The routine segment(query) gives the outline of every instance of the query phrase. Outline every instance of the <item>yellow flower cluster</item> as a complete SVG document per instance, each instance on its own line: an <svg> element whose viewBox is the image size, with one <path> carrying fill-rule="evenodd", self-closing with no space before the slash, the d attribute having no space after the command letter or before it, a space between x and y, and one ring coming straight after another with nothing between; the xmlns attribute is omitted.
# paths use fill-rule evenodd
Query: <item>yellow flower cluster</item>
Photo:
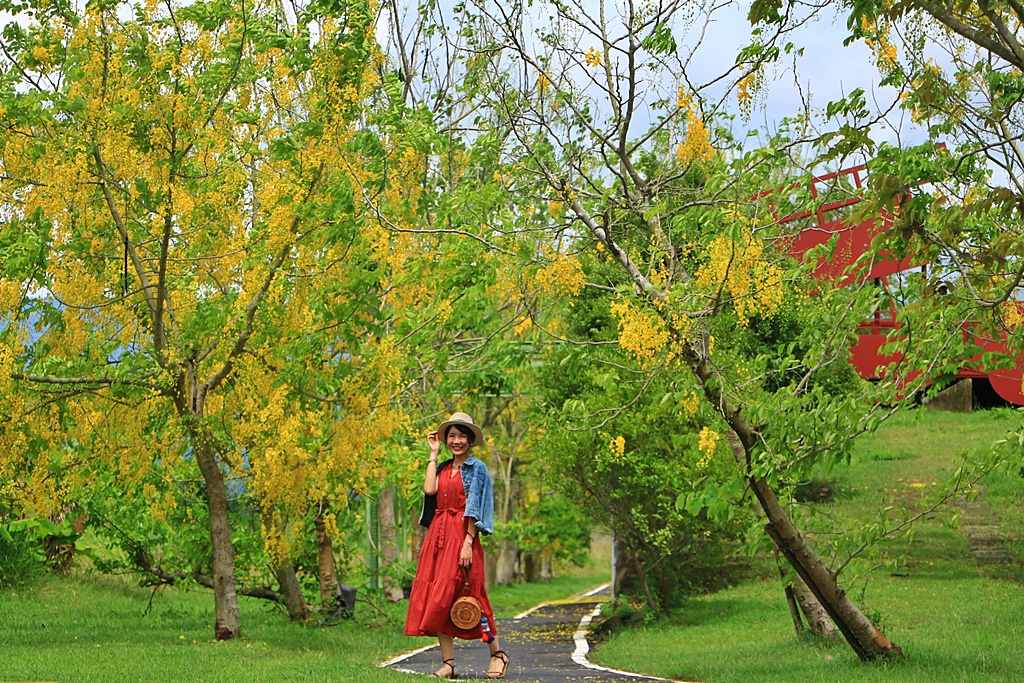
<svg viewBox="0 0 1024 683"><path fill-rule="evenodd" d="M538 91L542 94L546 92L553 82L543 72L538 75L537 81L537 85Z"/></svg>
<svg viewBox="0 0 1024 683"><path fill-rule="evenodd" d="M541 290L547 294L554 295L565 293L576 295L582 290L585 283L585 275L579 262L574 257L545 248L545 255L550 259L551 263L537 273L536 280Z"/></svg>
<svg viewBox="0 0 1024 683"><path fill-rule="evenodd" d="M264 515L261 524L261 532L264 542L264 547L273 562L280 562L289 556L290 552L290 545L285 536L284 530L282 527L280 515L275 512L273 515Z"/></svg>
<svg viewBox="0 0 1024 683"><path fill-rule="evenodd" d="M691 391L686 394L680 402L680 416L692 417L697 413L700 403L700 398L696 391Z"/></svg>
<svg viewBox="0 0 1024 683"><path fill-rule="evenodd" d="M595 47L591 46L585 55L586 64L591 67L596 67L601 64L602 56L602 51Z"/></svg>
<svg viewBox="0 0 1024 683"><path fill-rule="evenodd" d="M437 319L437 325L445 325L453 313L453 308L450 300L446 298L439 301L437 305L438 312Z"/></svg>
<svg viewBox="0 0 1024 683"><path fill-rule="evenodd" d="M513 331L514 335L518 336L529 330L533 326L533 322L532 317L526 316L521 322L515 325Z"/></svg>
<svg viewBox="0 0 1024 683"><path fill-rule="evenodd" d="M912 83L913 91L929 90L929 82L939 81L943 79L942 68L931 58L925 60L924 66L913 79ZM923 124L931 115L930 107L919 99L913 105L910 111L912 121L917 124ZM963 105L954 100L946 112L950 118L962 118L965 114Z"/></svg>
<svg viewBox="0 0 1024 683"><path fill-rule="evenodd" d="M625 452L625 441L624 437L620 435L612 439L609 444L609 448L612 454L613 460L620 461L624 458Z"/></svg>
<svg viewBox="0 0 1024 683"><path fill-rule="evenodd" d="M1014 328L1020 326L1024 321L1024 312L1022 312L1022 303L1015 301L1009 301L1000 305L999 309L1003 315L1005 323L1008 327Z"/></svg>
<svg viewBox="0 0 1024 683"><path fill-rule="evenodd" d="M644 0L634 14L633 21L637 24L642 24L647 19L651 17L655 14L655 8L654 3L650 0Z"/></svg>
<svg viewBox="0 0 1024 683"><path fill-rule="evenodd" d="M759 70L755 70L747 73L737 82L737 100L740 111L743 116L749 118L753 107L754 99L755 94L761 89L763 82L763 71Z"/></svg>
<svg viewBox="0 0 1024 683"><path fill-rule="evenodd" d="M8 389L12 381L10 374L13 368L14 354L10 347L6 344L0 344L0 395Z"/></svg>
<svg viewBox="0 0 1024 683"><path fill-rule="evenodd" d="M634 307L627 301L619 301L611 305L611 311L618 321L619 338L620 346L628 352L632 353L644 366L649 366L653 361L657 353L668 345L669 339L669 334L660 318L653 315L649 315Z"/></svg>
<svg viewBox="0 0 1024 683"><path fill-rule="evenodd" d="M890 29L889 25L878 26L865 18L862 18L862 28L869 33L873 33L873 37L866 38L865 42L874 55L876 66L883 75L890 73L898 67L898 50L890 40Z"/></svg>
<svg viewBox="0 0 1024 683"><path fill-rule="evenodd" d="M689 108L692 101L691 95L689 94L685 85L680 85L677 92L677 109L684 110Z"/></svg>
<svg viewBox="0 0 1024 683"><path fill-rule="evenodd" d="M700 460L697 464L697 469L704 469L709 465L712 459L719 440L720 436L717 432L705 426L700 430L699 437L698 448L702 456Z"/></svg>
<svg viewBox="0 0 1024 683"><path fill-rule="evenodd" d="M685 167L693 163L706 162L713 158L714 154L708 131L691 96L686 92L684 88L680 87L677 101L677 105L685 120L683 141L677 146L676 156L679 163Z"/></svg>
<svg viewBox="0 0 1024 683"><path fill-rule="evenodd" d="M746 326L749 322L749 318L755 315L771 316L778 309L784 294L781 270L766 259L760 242L745 231L735 240L725 236L715 237L707 247L708 261L697 270L696 284L698 288L705 291L709 297L717 296L719 292L729 299L739 319L739 325Z"/></svg>

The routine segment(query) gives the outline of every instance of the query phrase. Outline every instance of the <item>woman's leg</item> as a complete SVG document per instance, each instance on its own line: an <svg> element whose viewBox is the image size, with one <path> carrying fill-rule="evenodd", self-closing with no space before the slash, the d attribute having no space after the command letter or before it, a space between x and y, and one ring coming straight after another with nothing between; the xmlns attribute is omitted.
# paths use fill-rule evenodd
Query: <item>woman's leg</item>
<svg viewBox="0 0 1024 683"><path fill-rule="evenodd" d="M447 634L439 633L438 637L442 658L444 662L442 666L435 674L440 677L448 677L456 673L453 662L454 660L454 654L453 637Z"/></svg>
<svg viewBox="0 0 1024 683"><path fill-rule="evenodd" d="M488 644L491 656L488 670L486 676L489 678L499 678L504 676L506 672L508 664L508 655L500 649L499 640L496 636L495 639Z"/></svg>

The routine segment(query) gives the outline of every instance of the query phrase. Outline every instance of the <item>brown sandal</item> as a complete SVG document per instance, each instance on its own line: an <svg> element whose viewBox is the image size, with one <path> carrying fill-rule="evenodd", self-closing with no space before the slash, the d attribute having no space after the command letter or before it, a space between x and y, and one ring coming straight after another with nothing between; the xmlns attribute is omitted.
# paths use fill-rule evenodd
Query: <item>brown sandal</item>
<svg viewBox="0 0 1024 683"><path fill-rule="evenodd" d="M439 673L430 674L429 677L436 678L459 679L459 675L455 667L455 659L444 659L442 667L446 666L451 670L446 676Z"/></svg>
<svg viewBox="0 0 1024 683"><path fill-rule="evenodd" d="M500 673L496 673L488 672L485 677L489 679L500 679L504 677L507 671L509 664L509 657L503 650L497 650L490 655L492 660L496 658L500 660L503 665Z"/></svg>

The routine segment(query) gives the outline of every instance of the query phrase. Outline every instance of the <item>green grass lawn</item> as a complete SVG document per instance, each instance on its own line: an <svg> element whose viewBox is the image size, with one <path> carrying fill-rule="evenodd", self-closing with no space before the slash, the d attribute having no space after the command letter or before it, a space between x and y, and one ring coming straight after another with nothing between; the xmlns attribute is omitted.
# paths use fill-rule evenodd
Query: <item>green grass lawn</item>
<svg viewBox="0 0 1024 683"><path fill-rule="evenodd" d="M145 613L151 592L114 579L81 577L51 580L29 591L0 594L0 681L124 681L232 681L404 681L399 674L374 669L373 663L409 646L409 639L401 635L399 608L383 606L384 617L360 605L358 618L327 629L293 625L268 603L242 598L244 639L221 643L212 640L212 598L209 593L165 589L154 598L151 611Z"/></svg>
<svg viewBox="0 0 1024 683"><path fill-rule="evenodd" d="M409 681L407 675L377 668L377 664L397 654L436 641L402 635L406 604L357 604L356 618L331 627L290 625L285 616L267 602L242 598L243 639L221 643L212 640L213 602L210 592L164 589L157 593L147 614L151 592L132 585L127 580L92 576L50 579L30 590L0 593L0 681L52 681L94 683L210 682L238 683L290 681L359 682ZM510 616L529 606L590 587L607 579L602 568L593 568L543 583L494 589L490 596L497 615Z"/></svg>
<svg viewBox="0 0 1024 683"><path fill-rule="evenodd" d="M684 680L715 682L863 682L1018 681L1024 679L1024 591L1018 571L1013 581L983 578L969 553L968 543L951 522L955 506L948 506L920 522L913 536L886 542L886 552L904 559L897 569L879 569L850 589L856 601L905 652L905 657L899 662L862 664L844 643L833 644L796 639L780 585L774 581L748 583L714 594L693 598L667 618L644 627L619 633L598 647L591 660L610 666ZM852 461L828 476L837 494L832 513L839 517L919 494L956 467L958 451L987 446L1021 424L1018 415L1006 410L960 415L919 410L896 418L857 444ZM1024 479L1012 472L992 474L985 482L986 494L1014 548L1018 549L1024 509Z"/></svg>

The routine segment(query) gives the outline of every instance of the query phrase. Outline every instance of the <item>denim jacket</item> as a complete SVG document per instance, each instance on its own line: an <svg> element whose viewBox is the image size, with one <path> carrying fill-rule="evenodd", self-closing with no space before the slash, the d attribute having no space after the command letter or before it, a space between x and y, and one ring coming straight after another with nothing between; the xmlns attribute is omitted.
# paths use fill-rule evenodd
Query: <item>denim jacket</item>
<svg viewBox="0 0 1024 683"><path fill-rule="evenodd" d="M494 530L494 505L493 484L486 465L474 456L470 456L463 464L461 474L465 492L466 504L465 517L473 517L476 521L475 525L481 534L490 535ZM437 510L436 495L425 494L423 508L419 524L428 528ZM442 470L452 464L453 460L447 460L437 466L436 472L439 477Z"/></svg>

